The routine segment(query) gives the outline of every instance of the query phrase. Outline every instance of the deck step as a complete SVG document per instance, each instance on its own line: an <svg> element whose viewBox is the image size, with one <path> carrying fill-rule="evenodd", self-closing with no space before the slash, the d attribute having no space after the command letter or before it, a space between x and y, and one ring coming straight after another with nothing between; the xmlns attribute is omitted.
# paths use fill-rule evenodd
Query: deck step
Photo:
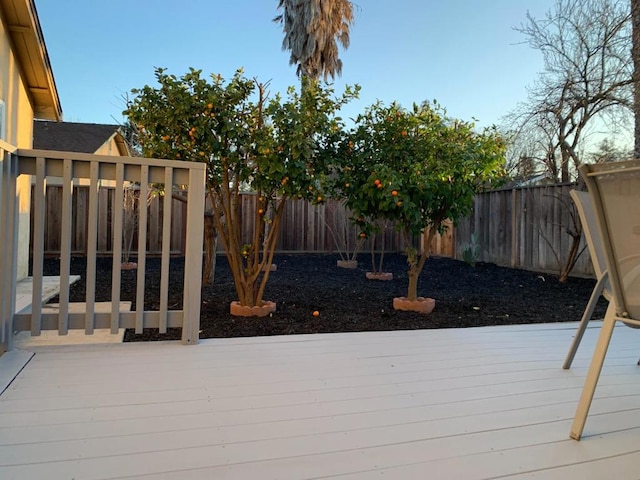
<svg viewBox="0 0 640 480"><path fill-rule="evenodd" d="M33 277L26 277L16 283L16 305L15 309L16 313L20 313L31 305L33 288ZM46 276L42 278L43 282L42 291L42 302L45 303L52 298L59 294L60 288L60 276ZM81 278L79 275L71 275L69 279L70 286Z"/></svg>
<svg viewBox="0 0 640 480"><path fill-rule="evenodd" d="M82 344L113 343L122 343L124 335L124 329L119 329L118 334L111 334L110 329L95 329L93 335L86 335L84 330L69 330L67 335L59 335L58 330L42 330L40 336L31 336L29 331L18 332L14 338L14 346L18 348L26 348L38 346L59 345ZM111 312L112 302L96 302L94 310L97 313L107 313ZM69 313L82 313L86 311L86 303L82 302L73 302L69 304ZM59 304L45 304L42 309L42 313L57 313L59 310ZM131 310L132 301L120 301L119 312L127 312ZM21 313L30 313L30 307L29 307Z"/></svg>

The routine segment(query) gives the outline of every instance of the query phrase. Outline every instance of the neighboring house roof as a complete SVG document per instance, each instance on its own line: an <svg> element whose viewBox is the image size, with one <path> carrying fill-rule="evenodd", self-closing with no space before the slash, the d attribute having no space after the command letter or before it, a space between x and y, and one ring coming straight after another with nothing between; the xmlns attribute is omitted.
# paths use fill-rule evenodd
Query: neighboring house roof
<svg viewBox="0 0 640 480"><path fill-rule="evenodd" d="M35 117L50 120L62 120L62 111L49 58L35 5L33 0L0 0L0 18L6 26L12 43L12 50L19 64L24 82L33 105Z"/></svg>
<svg viewBox="0 0 640 480"><path fill-rule="evenodd" d="M34 149L75 152L93 154L102 146L112 139L116 142L120 156L129 156L130 154L125 140L121 133L119 125L64 122L55 122L34 120L33 145Z"/></svg>

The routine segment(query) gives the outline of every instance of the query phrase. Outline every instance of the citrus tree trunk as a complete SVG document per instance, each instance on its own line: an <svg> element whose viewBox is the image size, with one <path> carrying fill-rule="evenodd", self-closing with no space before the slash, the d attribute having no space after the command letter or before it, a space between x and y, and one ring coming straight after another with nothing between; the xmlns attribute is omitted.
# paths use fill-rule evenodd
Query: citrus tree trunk
<svg viewBox="0 0 640 480"><path fill-rule="evenodd" d="M408 288L407 299L413 301L417 299L417 289L419 273L417 266L417 262L413 265L410 265L408 275L409 281Z"/></svg>
<svg viewBox="0 0 640 480"><path fill-rule="evenodd" d="M409 231L405 229L403 233L405 241L407 254L407 260L409 267L408 275L409 281L407 295L407 299L414 302L418 297L417 289L419 276L423 269L427 259L430 255L430 250L432 242L437 232L437 226L443 221L439 220L428 228L426 235L426 244L422 253L418 256L418 251L411 243L411 235Z"/></svg>

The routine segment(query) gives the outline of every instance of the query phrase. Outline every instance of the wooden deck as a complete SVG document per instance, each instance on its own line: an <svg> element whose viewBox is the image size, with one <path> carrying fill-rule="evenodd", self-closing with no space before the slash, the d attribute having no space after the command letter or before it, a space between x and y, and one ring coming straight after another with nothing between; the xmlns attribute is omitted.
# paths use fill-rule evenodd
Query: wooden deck
<svg viewBox="0 0 640 480"><path fill-rule="evenodd" d="M0 477L4 479L244 479L490 479L640 479L640 368L636 364L640 351L640 332L624 327L617 328L581 443L568 439L569 429L600 324L596 321L588 331L571 370L560 369L576 323L442 330L382 332L204 340L197 346L164 343L34 347L36 354L0 398Z"/></svg>

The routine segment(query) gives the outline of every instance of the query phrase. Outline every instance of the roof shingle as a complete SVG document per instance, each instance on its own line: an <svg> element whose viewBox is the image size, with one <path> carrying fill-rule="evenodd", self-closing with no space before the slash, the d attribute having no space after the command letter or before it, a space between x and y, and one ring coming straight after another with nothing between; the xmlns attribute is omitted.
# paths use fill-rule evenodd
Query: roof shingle
<svg viewBox="0 0 640 480"><path fill-rule="evenodd" d="M115 125L63 122L58 122L34 120L33 144L33 148L38 149L58 151L64 151L93 154L118 131L119 126Z"/></svg>

